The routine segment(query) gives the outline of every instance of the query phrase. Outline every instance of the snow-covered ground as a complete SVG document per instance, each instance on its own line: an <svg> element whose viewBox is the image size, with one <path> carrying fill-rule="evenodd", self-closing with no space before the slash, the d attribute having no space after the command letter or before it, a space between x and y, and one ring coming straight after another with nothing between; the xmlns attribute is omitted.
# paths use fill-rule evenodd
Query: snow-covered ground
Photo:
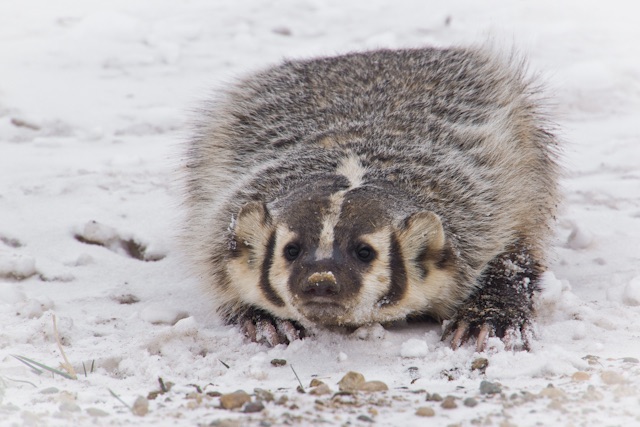
<svg viewBox="0 0 640 427"><path fill-rule="evenodd" d="M291 0L273 1L65 0L0 1L0 425L7 425L369 425L526 425L640 425L640 43L640 6L634 1L402 1ZM374 326L349 336L328 333L272 349L246 342L237 330L221 325L184 265L174 238L180 220L179 187L174 176L181 159L181 143L188 138L190 111L234 76L281 60L369 48L480 43L488 39L508 49L515 46L527 54L532 69L542 72L564 148L566 203L558 220L553 259L538 301L538 338L531 352L508 352L496 340L484 354L475 354L470 346L452 352L440 339L437 325L414 325L386 330ZM337 394L339 380L350 370L387 383L389 392ZM40 375L13 356L22 356L56 369L64 362L53 329L54 314L63 350L78 374L77 381L44 371ZM219 395L243 389L265 408L253 413L221 408ZM324 395L299 394L294 370L308 393L311 379L323 380L333 393ZM445 408L432 395L453 396L456 408ZM480 393L483 379L500 388L500 393ZM158 378L176 385L164 393L147 396L161 387ZM272 366L272 359L286 359L287 366ZM488 359L487 369L478 368L478 358Z"/></svg>

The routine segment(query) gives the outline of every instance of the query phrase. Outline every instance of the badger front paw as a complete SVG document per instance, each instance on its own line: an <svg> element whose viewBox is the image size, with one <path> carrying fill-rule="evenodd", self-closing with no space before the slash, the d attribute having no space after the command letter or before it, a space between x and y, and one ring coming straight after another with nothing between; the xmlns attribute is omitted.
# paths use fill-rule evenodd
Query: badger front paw
<svg viewBox="0 0 640 427"><path fill-rule="evenodd" d="M452 336L451 347L455 349L475 337L477 351L485 350L487 338L494 336L501 338L509 350L530 350L530 343L534 336L534 329L531 320L533 316L533 296L539 285L540 264L534 261L526 248L515 246L512 250L504 253L494 259L486 268L479 282L479 287L459 308L445 329L442 339Z"/></svg>
<svg viewBox="0 0 640 427"><path fill-rule="evenodd" d="M294 321L275 317L265 312L258 310L250 309L233 319L233 323L237 323L243 332L251 341L267 345L273 347L279 344L288 344L298 339L306 337L306 331L301 325Z"/></svg>
<svg viewBox="0 0 640 427"><path fill-rule="evenodd" d="M486 348L488 338L493 337L501 338L507 350L530 350L530 344L534 336L534 326L527 316L518 315L514 318L507 318L504 313L497 313L491 309L485 310L479 310L475 307L462 307L453 319L448 323L442 336L442 341L451 336L451 346L454 350L475 338L476 351L481 352Z"/></svg>

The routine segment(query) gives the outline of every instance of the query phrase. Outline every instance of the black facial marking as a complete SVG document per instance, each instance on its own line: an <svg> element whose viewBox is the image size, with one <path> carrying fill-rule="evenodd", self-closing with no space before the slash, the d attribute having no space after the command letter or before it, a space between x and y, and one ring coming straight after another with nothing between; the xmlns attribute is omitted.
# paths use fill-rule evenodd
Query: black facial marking
<svg viewBox="0 0 640 427"><path fill-rule="evenodd" d="M381 306L397 303L405 294L407 286L407 276L399 242L396 235L392 233L390 241L390 250L389 254L391 273L391 282L389 292L378 301Z"/></svg>
<svg viewBox="0 0 640 427"><path fill-rule="evenodd" d="M420 279L422 280L426 279L427 275L428 275L429 271L426 264L427 259L429 259L430 253L428 246L426 246L420 250L414 260L414 263L418 269L420 274Z"/></svg>
<svg viewBox="0 0 640 427"><path fill-rule="evenodd" d="M259 286L265 296L270 302L279 307L283 307L285 303L276 292L271 285L269 278L269 274L274 254L275 242L275 231L271 233L271 234L268 240L267 247L263 263L261 269L260 283Z"/></svg>

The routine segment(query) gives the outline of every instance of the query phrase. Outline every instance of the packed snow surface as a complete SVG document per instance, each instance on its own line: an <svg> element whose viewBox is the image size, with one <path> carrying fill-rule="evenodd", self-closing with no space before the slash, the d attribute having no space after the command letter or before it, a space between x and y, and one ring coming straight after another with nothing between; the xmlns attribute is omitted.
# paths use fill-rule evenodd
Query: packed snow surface
<svg viewBox="0 0 640 427"><path fill-rule="evenodd" d="M146 0L135 1L24 0L0 2L0 367L0 425L226 425L424 425L426 415L434 425L640 425L640 44L640 6L634 1L449 1L242 0L233 2ZM550 112L564 145L562 186L566 199L559 216L550 267L537 300L537 337L530 352L510 352L495 338L480 355L469 345L454 351L440 340L441 327L435 324L367 326L350 335L326 332L290 345L271 348L247 342L237 329L222 325L187 269L175 239L180 223L180 187L176 177L196 106L236 77L287 58L303 58L378 47L474 45L487 41L505 50L517 47L545 83ZM340 392L338 382L350 371L361 373L371 388L384 381L389 391ZM63 372L75 370L78 379L69 379L29 361Z"/></svg>

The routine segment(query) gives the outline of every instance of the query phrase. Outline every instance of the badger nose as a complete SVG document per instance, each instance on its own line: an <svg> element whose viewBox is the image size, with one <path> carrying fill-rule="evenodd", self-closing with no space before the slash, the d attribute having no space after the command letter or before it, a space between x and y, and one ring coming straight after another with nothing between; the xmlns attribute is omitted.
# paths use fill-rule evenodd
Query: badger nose
<svg viewBox="0 0 640 427"><path fill-rule="evenodd" d="M325 272L317 272L311 275L301 289L306 296L313 297L329 297L337 295L340 291L340 287L337 282L332 272L327 271Z"/></svg>
<svg viewBox="0 0 640 427"><path fill-rule="evenodd" d="M303 285L302 292L308 296L313 297L330 297L335 295L339 293L340 289L337 283L333 281L327 280L321 280L323 281L311 282L310 281Z"/></svg>

